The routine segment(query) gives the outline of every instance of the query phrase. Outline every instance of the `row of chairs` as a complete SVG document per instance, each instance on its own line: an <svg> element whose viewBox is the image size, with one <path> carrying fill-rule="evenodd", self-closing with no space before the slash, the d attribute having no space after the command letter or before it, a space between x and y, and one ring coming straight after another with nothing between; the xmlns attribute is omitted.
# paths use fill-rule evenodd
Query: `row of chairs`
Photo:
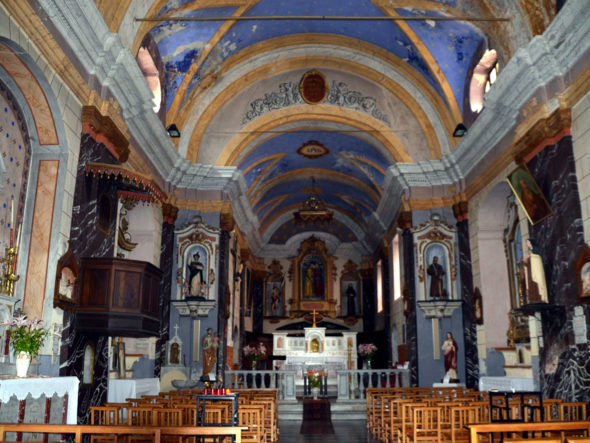
<svg viewBox="0 0 590 443"><path fill-rule="evenodd" d="M126 403L106 403L102 406L90 406L91 425L115 425L171 427L182 426L197 426L198 415L196 396L202 394L202 390L190 390L172 391L150 396L146 395L136 399L126 399ZM269 442L276 442L279 436L278 419L278 390L257 391L253 390L234 390L238 395L238 425L248 428L242 432L242 441L250 443ZM201 404L202 409L201 414L202 421L210 425L229 425L233 424L231 401L212 401L220 399L211 395L211 402L206 395ZM92 443L120 443L116 435L111 436L97 436L92 439ZM145 437L138 436L126 438L125 443L144 443Z"/></svg>
<svg viewBox="0 0 590 443"><path fill-rule="evenodd" d="M503 402L494 398L490 399L487 393L463 388L375 388L367 390L367 426L370 433L380 441L396 441L401 443L423 441L469 441L467 425L502 421L502 415L508 406L511 420L524 421L566 421L581 421L587 419L586 404L582 402L563 402L558 399L546 399L540 402L539 397L534 395L526 396L520 399Z"/></svg>

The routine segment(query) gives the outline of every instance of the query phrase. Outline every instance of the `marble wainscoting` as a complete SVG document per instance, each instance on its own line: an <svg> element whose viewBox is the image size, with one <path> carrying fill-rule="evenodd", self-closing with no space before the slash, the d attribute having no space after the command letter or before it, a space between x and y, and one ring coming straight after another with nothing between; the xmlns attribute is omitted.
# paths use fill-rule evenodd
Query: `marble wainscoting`
<svg viewBox="0 0 590 443"><path fill-rule="evenodd" d="M572 347L563 353L559 358L556 371L552 374L544 374L544 382L543 395L547 398L560 398L566 401L590 401L590 384L586 381L590 380L590 367L588 363L590 360L590 345L586 343Z"/></svg>
<svg viewBox="0 0 590 443"><path fill-rule="evenodd" d="M463 319L465 367L466 386L477 389L479 378L479 364L477 343L476 324L474 320L473 303L473 286L472 267L470 251L469 238L468 220L462 220L457 223L457 228L459 259L459 268L460 288L463 305L462 313Z"/></svg>
<svg viewBox="0 0 590 443"><path fill-rule="evenodd" d="M160 254L160 268L163 273L162 275L160 305L160 327L159 336L156 343L156 350L154 372L154 377L160 377L161 368L166 362L166 343L169 339L170 307L170 301L172 288L174 243L174 225L164 222L162 228L162 234Z"/></svg>

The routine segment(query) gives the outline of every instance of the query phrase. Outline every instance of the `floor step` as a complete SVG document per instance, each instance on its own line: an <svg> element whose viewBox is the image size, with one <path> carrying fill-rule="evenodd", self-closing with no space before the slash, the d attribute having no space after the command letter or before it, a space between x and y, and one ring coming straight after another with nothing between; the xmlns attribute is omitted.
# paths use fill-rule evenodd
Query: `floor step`
<svg viewBox="0 0 590 443"><path fill-rule="evenodd" d="M331 419L334 421L359 420L366 420L366 404L364 400L360 401L337 401L335 399L330 399ZM279 405L278 409L280 420L297 420L301 421L303 417L303 407L302 400L301 398L296 401L279 401Z"/></svg>

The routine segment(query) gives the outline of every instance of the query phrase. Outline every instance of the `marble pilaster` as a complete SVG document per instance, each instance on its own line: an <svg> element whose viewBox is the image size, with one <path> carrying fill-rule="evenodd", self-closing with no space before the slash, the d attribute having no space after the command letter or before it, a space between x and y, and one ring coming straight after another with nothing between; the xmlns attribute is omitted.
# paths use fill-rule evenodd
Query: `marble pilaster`
<svg viewBox="0 0 590 443"><path fill-rule="evenodd" d="M468 220L463 218L457 222L457 230L459 259L460 292L463 305L462 313L463 319L465 366L466 387L477 389L479 380L479 367L477 343L476 323L474 319L473 300L473 286L472 267L469 240L469 233Z"/></svg>
<svg viewBox="0 0 590 443"><path fill-rule="evenodd" d="M226 330L227 326L227 319L231 314L229 308L231 300L229 300L230 294L228 286L228 269L230 254L230 233L226 230L222 228L219 238L219 252L218 275L218 309L217 328L221 341L218 351L217 366L216 374L221 374L225 379L225 370L227 358L226 351L227 341L228 335L232 332Z"/></svg>
<svg viewBox="0 0 590 443"><path fill-rule="evenodd" d="M417 386L418 382L418 344L416 307L415 274L414 245L414 237L411 229L407 228L403 230L402 239L402 248L405 282L405 286L408 293L408 301L409 311L406 320L406 349L410 372L410 386Z"/></svg>

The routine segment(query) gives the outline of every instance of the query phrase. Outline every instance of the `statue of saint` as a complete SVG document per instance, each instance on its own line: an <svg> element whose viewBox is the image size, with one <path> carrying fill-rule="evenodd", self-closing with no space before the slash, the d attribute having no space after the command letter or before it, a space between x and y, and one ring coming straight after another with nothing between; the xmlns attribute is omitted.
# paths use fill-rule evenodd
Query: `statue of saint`
<svg viewBox="0 0 590 443"><path fill-rule="evenodd" d="M457 355L458 347L456 342L453 337L451 332L447 332L446 339L442 345L442 349L444 352L444 358L445 378L448 378L449 382L456 382L458 378L457 373Z"/></svg>
<svg viewBox="0 0 590 443"><path fill-rule="evenodd" d="M212 328L208 328L207 333L202 340L202 345L203 361L202 365L203 369L203 376L207 376L211 373L215 373L215 367L217 360L217 351L219 344L219 340L218 336L213 334Z"/></svg>
<svg viewBox="0 0 590 443"><path fill-rule="evenodd" d="M427 274L431 276L430 293L430 299L439 299L444 297L445 293L443 286L443 283L445 272L442 266L438 262L438 257L434 255L432 262L427 269Z"/></svg>

